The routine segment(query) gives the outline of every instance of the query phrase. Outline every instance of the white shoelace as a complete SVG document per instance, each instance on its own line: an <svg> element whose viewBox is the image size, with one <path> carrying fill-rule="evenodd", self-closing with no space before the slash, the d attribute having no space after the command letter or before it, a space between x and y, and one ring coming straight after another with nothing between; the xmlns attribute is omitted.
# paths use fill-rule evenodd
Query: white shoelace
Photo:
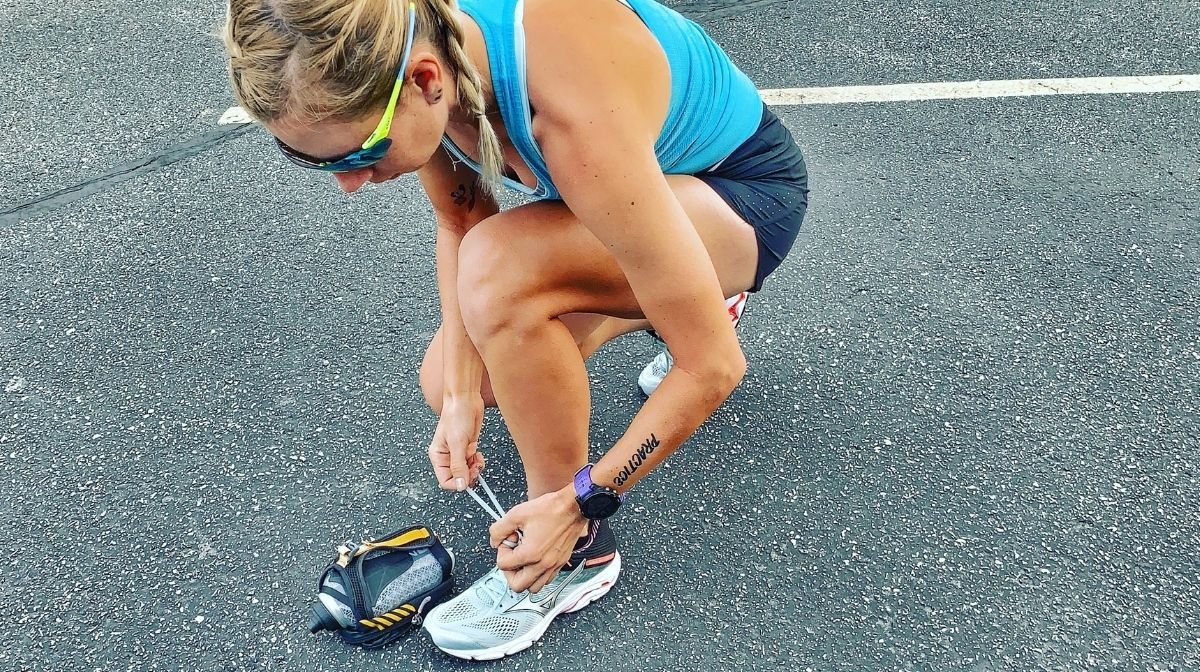
<svg viewBox="0 0 1200 672"><path fill-rule="evenodd" d="M506 579L498 569L492 569L475 587L480 594L490 598L492 610L496 608L509 596L518 595L510 590ZM499 521L506 513L493 492L482 475L477 478L477 486L482 488L491 504L484 500L474 488L467 489L467 493L476 501L479 506L495 520ZM516 544L507 539L503 543L511 548L515 548ZM518 539L522 538L524 534L517 530Z"/></svg>
<svg viewBox="0 0 1200 672"><path fill-rule="evenodd" d="M482 488L490 501L491 505L482 498L478 493L475 488L469 488L466 492L478 503L481 508L491 516L494 520L498 521L505 515L506 511L499 503L495 495L488 485L481 473L477 479L477 486Z"/></svg>
<svg viewBox="0 0 1200 672"><path fill-rule="evenodd" d="M495 521L499 521L506 513L504 507L500 505L497 498L488 485L481 473L477 479L477 485L482 488L490 501L491 505L482 498L474 488L467 489L467 493L477 502L480 507L492 517ZM518 541L514 542L508 539L504 540L504 544L510 548L515 548L523 538L523 531L517 530Z"/></svg>
<svg viewBox="0 0 1200 672"><path fill-rule="evenodd" d="M509 587L507 580L501 571L497 568L489 572L474 588L481 597L481 601L488 603L491 610L495 610L508 599L516 599L521 594L513 592Z"/></svg>

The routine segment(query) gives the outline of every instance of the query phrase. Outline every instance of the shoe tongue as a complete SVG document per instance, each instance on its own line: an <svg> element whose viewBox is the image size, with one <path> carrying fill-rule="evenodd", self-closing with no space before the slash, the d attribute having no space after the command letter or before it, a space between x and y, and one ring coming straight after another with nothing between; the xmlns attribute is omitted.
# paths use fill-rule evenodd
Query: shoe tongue
<svg viewBox="0 0 1200 672"><path fill-rule="evenodd" d="M496 567L478 583L478 589L486 595L494 599L498 599L517 594L509 589L507 581L502 572Z"/></svg>

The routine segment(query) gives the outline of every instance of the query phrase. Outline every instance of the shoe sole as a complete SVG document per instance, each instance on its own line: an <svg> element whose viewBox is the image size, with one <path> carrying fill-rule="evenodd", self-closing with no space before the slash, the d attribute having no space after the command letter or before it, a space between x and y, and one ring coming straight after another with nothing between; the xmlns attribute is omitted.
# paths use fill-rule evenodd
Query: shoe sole
<svg viewBox="0 0 1200 672"><path fill-rule="evenodd" d="M462 659L479 661L500 659L527 649L543 636L550 624L558 615L579 611L602 597L610 591L618 578L621 568L620 554L616 553L614 558L605 568L582 587L574 597L555 606L534 629L522 637L502 645L481 650L456 650L439 647L443 652Z"/></svg>

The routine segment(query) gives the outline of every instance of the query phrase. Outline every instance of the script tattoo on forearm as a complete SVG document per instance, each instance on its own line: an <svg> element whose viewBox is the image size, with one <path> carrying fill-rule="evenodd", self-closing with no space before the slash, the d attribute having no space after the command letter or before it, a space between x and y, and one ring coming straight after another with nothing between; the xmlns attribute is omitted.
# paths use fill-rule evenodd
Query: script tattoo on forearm
<svg viewBox="0 0 1200 672"><path fill-rule="evenodd" d="M465 184L458 185L458 187L451 195L456 205L462 205L466 204L468 211L473 211L476 201L477 182L472 182L469 191Z"/></svg>
<svg viewBox="0 0 1200 672"><path fill-rule="evenodd" d="M626 482L660 445L660 441L652 433L648 440L642 443L637 452L633 454L625 466L614 478L614 482L617 486L621 486Z"/></svg>

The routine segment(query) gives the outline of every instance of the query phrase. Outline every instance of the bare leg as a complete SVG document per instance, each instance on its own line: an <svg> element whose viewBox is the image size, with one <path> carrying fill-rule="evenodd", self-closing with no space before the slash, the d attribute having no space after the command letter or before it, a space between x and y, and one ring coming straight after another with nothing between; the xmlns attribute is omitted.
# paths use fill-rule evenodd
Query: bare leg
<svg viewBox="0 0 1200 672"><path fill-rule="evenodd" d="M604 344L621 335L651 328L648 321L617 318L604 315L578 313L558 317L569 329L583 359L587 359ZM426 400L433 411L440 415L443 395L441 368L443 343L441 328L438 328L427 349L419 372L420 384ZM481 395L486 407L495 407L496 403L488 374L485 369L481 387Z"/></svg>
<svg viewBox="0 0 1200 672"><path fill-rule="evenodd" d="M467 234L461 248L459 291L464 323L487 368L492 392L521 455L531 499L563 487L587 459L590 395L580 340L568 324L570 314L589 313L633 320L644 318L625 277L606 247L560 202L540 202L510 210L482 222ZM670 177L673 190L701 236L727 297L752 285L757 259L757 248L753 231L706 184L690 176Z"/></svg>

